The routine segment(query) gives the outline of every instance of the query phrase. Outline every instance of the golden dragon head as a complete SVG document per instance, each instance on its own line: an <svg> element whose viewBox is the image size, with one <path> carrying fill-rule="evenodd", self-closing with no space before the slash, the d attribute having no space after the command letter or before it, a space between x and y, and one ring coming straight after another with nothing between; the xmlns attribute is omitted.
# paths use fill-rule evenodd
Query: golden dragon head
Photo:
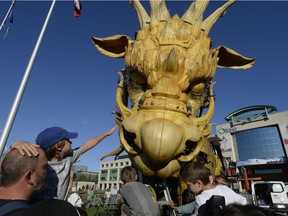
<svg viewBox="0 0 288 216"><path fill-rule="evenodd" d="M144 175L151 176L156 175L163 178L177 176L183 163L199 160L203 160L212 171L219 173L221 166L219 159L215 154L206 138L211 133L211 126L209 122L213 115L214 109L213 85L212 81L217 67L227 67L237 69L247 69L253 65L254 59L247 58L230 49L223 46L212 48L211 40L208 36L209 32L215 23L235 1L228 1L204 20L203 15L209 1L193 1L189 8L181 18L177 14L171 17L163 0L158 1L150 0L151 15L149 16L141 3L137 0L129 1L136 11L139 19L140 27L135 40L125 35L117 35L105 38L92 37L96 48L105 55L116 58L125 57L126 72L120 73L121 77L116 94L116 104L120 115L116 116L116 121L121 125L119 131L121 145L119 149L108 155L117 154L124 150L128 153L132 161L141 170ZM126 91L129 95L132 107L128 109L127 104L122 101Z"/></svg>

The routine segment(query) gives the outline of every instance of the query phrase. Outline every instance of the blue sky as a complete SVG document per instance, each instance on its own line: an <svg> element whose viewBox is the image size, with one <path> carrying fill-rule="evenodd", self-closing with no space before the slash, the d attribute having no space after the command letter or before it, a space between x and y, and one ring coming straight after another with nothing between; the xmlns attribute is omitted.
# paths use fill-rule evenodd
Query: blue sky
<svg viewBox="0 0 288 216"><path fill-rule="evenodd" d="M124 60L109 58L99 53L94 47L91 41L91 36L104 37L119 34L125 34L133 38L135 33L139 28L137 17L134 9L130 6L128 1L83 1L82 15L78 18L73 17L73 1L60 1L56 4L36 59L6 146L9 147L15 140L25 140L33 142L38 133L47 127L60 126L79 133L79 137L73 141L75 147L79 146L90 138L99 135L115 125L114 116L111 112L116 109L115 104L115 93L117 86L118 76L116 72L124 67ZM248 57L256 58L256 64L249 70L218 69L214 78L216 98L215 114L211 122L219 124L225 123L224 117L236 110L250 105L272 105L277 107L279 112L287 110L288 102L286 94L288 61L287 56L288 45L287 14L288 2L282 1L275 2L269 1L239 1L230 7L225 16L219 20L210 32L214 47L224 45ZM52 1L17 1L14 8L14 22L6 40L2 40L6 30L5 26L0 33L0 132L4 127L10 110L49 9ZM89 171L99 171L99 158L118 147L119 141L117 132L107 138L96 147L82 156L78 165L87 165ZM190 5L190 1L170 1L166 3L172 14L178 13L180 17ZM10 5L11 1L0 1L0 15L1 23ZM207 16L225 2L223 1L213 1L209 5L204 16ZM149 12L148 2L142 2Z"/></svg>

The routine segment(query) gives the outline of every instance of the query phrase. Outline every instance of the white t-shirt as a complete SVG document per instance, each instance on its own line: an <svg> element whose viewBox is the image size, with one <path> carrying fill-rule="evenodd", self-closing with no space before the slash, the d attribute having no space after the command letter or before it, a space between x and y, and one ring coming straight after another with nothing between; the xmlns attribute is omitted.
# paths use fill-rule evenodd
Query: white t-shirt
<svg viewBox="0 0 288 216"><path fill-rule="evenodd" d="M110 198L111 196L111 191L105 191L106 199Z"/></svg>
<svg viewBox="0 0 288 216"><path fill-rule="evenodd" d="M228 187L224 185L219 185L214 188L209 190L205 190L200 194L195 197L196 204L195 211L197 213L200 206L206 203L206 201L210 199L213 195L217 195L222 196L225 198L225 205L232 204L230 203L235 203L243 205L246 205L247 203L247 202L246 198L239 194L238 194Z"/></svg>
<svg viewBox="0 0 288 216"><path fill-rule="evenodd" d="M35 201L36 200L51 199L53 198L62 200L66 200L67 198L69 187L70 177L70 173L72 165L78 160L81 155L81 153L80 149L76 149L78 150L73 150L72 154L68 156L67 156L60 161L48 161L47 172L47 176L44 190L34 196Z"/></svg>
<svg viewBox="0 0 288 216"><path fill-rule="evenodd" d="M67 201L73 205L73 206L78 207L82 207L83 203L82 199L81 198L78 193L75 192L73 193L68 197Z"/></svg>

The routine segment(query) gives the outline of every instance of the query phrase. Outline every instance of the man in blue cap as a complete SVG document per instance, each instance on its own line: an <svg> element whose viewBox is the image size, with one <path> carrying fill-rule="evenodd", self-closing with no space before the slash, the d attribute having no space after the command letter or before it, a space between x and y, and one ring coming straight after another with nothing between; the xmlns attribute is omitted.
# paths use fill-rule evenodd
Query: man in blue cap
<svg viewBox="0 0 288 216"><path fill-rule="evenodd" d="M68 193L68 189L70 178L70 173L72 165L77 161L80 155L93 148L94 147L105 138L110 135L116 130L117 126L115 126L103 134L89 140L76 150L72 150L71 146L72 142L69 140L78 137L78 133L74 132L69 132L63 128L59 127L51 127L46 129L39 133L36 139L36 143L43 149L46 155L48 161L47 172L47 179L46 183L45 188L42 192L37 195L35 199L45 199L54 198L64 200L66 200ZM34 153L30 150L27 150L27 146L14 145L13 148L22 149L24 154L30 151L31 155ZM28 147L31 149L31 146Z"/></svg>

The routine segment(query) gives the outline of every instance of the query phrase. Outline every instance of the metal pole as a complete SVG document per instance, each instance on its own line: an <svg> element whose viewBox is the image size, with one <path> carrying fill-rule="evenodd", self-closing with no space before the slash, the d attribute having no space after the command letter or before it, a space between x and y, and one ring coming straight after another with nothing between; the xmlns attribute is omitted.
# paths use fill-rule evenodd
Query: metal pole
<svg viewBox="0 0 288 216"><path fill-rule="evenodd" d="M28 64L26 70L19 88L10 112L0 140L0 155L2 155L5 146L7 141L8 136L10 133L12 125L15 119L16 114L18 110L26 85L30 74L41 43L43 37L47 26L54 7L56 0L53 0L51 4L50 9L47 16L41 31L34 49Z"/></svg>
<svg viewBox="0 0 288 216"><path fill-rule="evenodd" d="M16 1L17 0L13 0L10 6L10 8L9 8L7 13L2 22L1 26L0 27L0 31L1 31L9 15L13 8Z"/></svg>

